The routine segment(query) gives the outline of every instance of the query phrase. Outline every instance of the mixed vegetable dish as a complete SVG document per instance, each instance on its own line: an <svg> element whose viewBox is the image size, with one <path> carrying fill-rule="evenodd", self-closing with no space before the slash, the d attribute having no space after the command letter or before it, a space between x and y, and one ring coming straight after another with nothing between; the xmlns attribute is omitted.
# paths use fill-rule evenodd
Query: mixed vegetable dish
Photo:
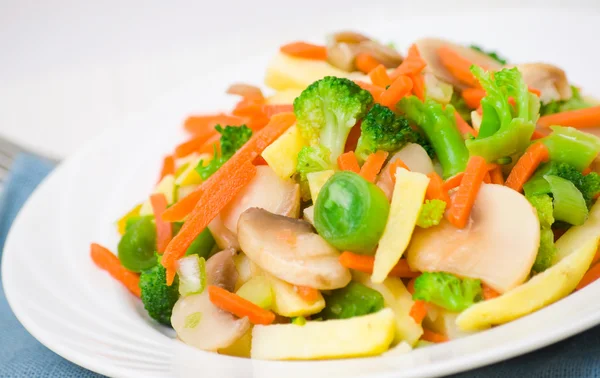
<svg viewBox="0 0 600 378"><path fill-rule="evenodd" d="M357 357L402 352L462 337L523 317L585 287L600 276L600 204L595 203L600 193L600 106L569 81L563 69L544 63L515 64L482 48L427 37L412 44L405 55L392 46L354 32L332 34L324 46L297 41L283 46L268 65L265 82L270 94L250 84L232 84L227 93L241 97L231 112L189 116L184 125L191 137L165 158L158 182L149 198L134 207L116 223L121 237L116 254L95 243L91 245L92 260L140 298L151 320L173 328L182 342L203 350L258 359L289 360Z"/></svg>

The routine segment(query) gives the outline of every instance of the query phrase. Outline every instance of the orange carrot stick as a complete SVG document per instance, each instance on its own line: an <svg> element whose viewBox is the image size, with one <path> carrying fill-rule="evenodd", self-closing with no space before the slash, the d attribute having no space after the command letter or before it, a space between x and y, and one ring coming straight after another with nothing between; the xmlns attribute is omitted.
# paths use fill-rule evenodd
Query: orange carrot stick
<svg viewBox="0 0 600 378"><path fill-rule="evenodd" d="M273 115L281 113L293 112L293 105L291 104L266 104L268 105L263 105L263 113L267 116L265 117L271 118Z"/></svg>
<svg viewBox="0 0 600 378"><path fill-rule="evenodd" d="M162 214L162 218L164 221L171 222L182 221L194 208L197 203L200 199L203 191L201 186L199 188L189 194L180 200L170 207Z"/></svg>
<svg viewBox="0 0 600 378"><path fill-rule="evenodd" d="M372 84L357 80L353 81L361 87L361 88L370 92L375 102L378 102L385 89L374 85Z"/></svg>
<svg viewBox="0 0 600 378"><path fill-rule="evenodd" d="M478 131L470 126L462 117L456 110L455 112L455 119L457 127L460 132L463 136L466 134L470 133L472 135L476 137L478 135Z"/></svg>
<svg viewBox="0 0 600 378"><path fill-rule="evenodd" d="M414 320L417 324L421 324L424 318L426 317L427 313L427 305L425 301L419 300L415 300L413 305L410 310L409 314Z"/></svg>
<svg viewBox="0 0 600 378"><path fill-rule="evenodd" d="M426 328L423 329L423 334L421 337L422 340L434 343L441 343L449 341L448 337L444 335L434 332Z"/></svg>
<svg viewBox="0 0 600 378"><path fill-rule="evenodd" d="M519 159L511 171L506 181L505 185L519 192L522 190L523 186L532 175L541 163L549 160L549 152L546 146L542 142L537 142L529 147Z"/></svg>
<svg viewBox="0 0 600 378"><path fill-rule="evenodd" d="M387 73L385 66L380 64L369 72L369 76L373 84L380 87L385 88L390 85L392 81Z"/></svg>
<svg viewBox="0 0 600 378"><path fill-rule="evenodd" d="M501 167L500 166L496 166L491 170L489 172L491 176L491 182L494 184L504 185L504 179Z"/></svg>
<svg viewBox="0 0 600 378"><path fill-rule="evenodd" d="M337 161L339 169L342 170L353 171L351 172L360 173L360 168L356 157L354 151L350 151L344 153L339 156Z"/></svg>
<svg viewBox="0 0 600 378"><path fill-rule="evenodd" d="M243 118L225 114L223 112L218 114L207 115L197 116L191 116L186 119L184 124L184 128L189 132L195 134L201 134L213 129L217 125L223 125L238 126L244 124L244 120Z"/></svg>
<svg viewBox="0 0 600 378"><path fill-rule="evenodd" d="M296 291L301 298L307 302L312 303L319 299L319 290L310 287L304 286L294 286L295 291Z"/></svg>
<svg viewBox="0 0 600 378"><path fill-rule="evenodd" d="M482 286L483 296L484 300L489 300L497 297L500 296L500 293L499 293L487 285L486 284L482 284Z"/></svg>
<svg viewBox="0 0 600 378"><path fill-rule="evenodd" d="M479 107L482 99L486 96L485 90L481 88L466 88L462 91L461 95L465 102L467 106L471 109L475 109Z"/></svg>
<svg viewBox="0 0 600 378"><path fill-rule="evenodd" d="M238 95L246 99L251 99L263 101L265 99L261 89L255 86L241 83L235 83L228 88L226 92L227 94Z"/></svg>
<svg viewBox="0 0 600 378"><path fill-rule="evenodd" d="M294 57L315 60L327 60L327 50L325 46L317 45L298 41L300 42L294 42L281 46L280 51L285 54Z"/></svg>
<svg viewBox="0 0 600 378"><path fill-rule="evenodd" d="M362 132L361 129L361 123L360 121L355 125L353 126L347 138L344 151L346 152L355 151L360 137Z"/></svg>
<svg viewBox="0 0 600 378"><path fill-rule="evenodd" d="M178 158L184 157L189 155L200 150L204 146L208 139L217 134L221 135L217 131L213 129L212 131L207 130L207 132L198 134L189 140L179 145L175 148L174 156Z"/></svg>
<svg viewBox="0 0 600 378"><path fill-rule="evenodd" d="M464 171L459 173L447 179L444 184L444 190L449 191L453 189L458 187L460 185L464 175Z"/></svg>
<svg viewBox="0 0 600 378"><path fill-rule="evenodd" d="M592 266L585 274L579 283L576 288L576 290L579 290L587 286L595 281L599 278L600 278L600 264L595 264L597 265Z"/></svg>
<svg viewBox="0 0 600 378"><path fill-rule="evenodd" d="M361 255L346 251L342 253L339 257L340 264L346 268L355 270L370 274L373 272L374 258L373 256ZM390 272L389 276L404 278L410 278L419 276L420 273L411 270L406 259L400 259L399 261Z"/></svg>
<svg viewBox="0 0 600 378"><path fill-rule="evenodd" d="M419 75L426 66L426 62L422 59L419 51L417 46L414 43L409 49L406 57L403 61L392 73L390 77L394 80L403 75Z"/></svg>
<svg viewBox="0 0 600 378"><path fill-rule="evenodd" d="M164 158L163 163L161 170L160 176L158 181L160 182L165 176L176 173L175 172L175 164L173 156L169 155Z"/></svg>
<svg viewBox="0 0 600 378"><path fill-rule="evenodd" d="M159 254L163 254L172 237L172 226L170 222L165 222L162 218L163 214L167 208L168 204L167 200L164 194L160 193L157 193L150 196L150 200L155 218L156 229L157 235L157 251Z"/></svg>
<svg viewBox="0 0 600 378"><path fill-rule="evenodd" d="M355 65L359 71L363 72L363 73L367 74L377 67L381 63L371 55L367 53L359 53L355 59Z"/></svg>
<svg viewBox="0 0 600 378"><path fill-rule="evenodd" d="M450 202L450 198L447 191L444 186L444 183L441 177L435 172L432 172L427 175L430 180L427 188L426 195L426 199L432 200L435 199L441 200L449 204Z"/></svg>
<svg viewBox="0 0 600 378"><path fill-rule="evenodd" d="M582 172L583 175L587 175L592 172L592 169L590 167L586 167L588 168L585 168Z"/></svg>
<svg viewBox="0 0 600 378"><path fill-rule="evenodd" d="M413 84L413 88L412 91L414 95L420 99L422 101L424 101L426 92L425 83L424 78L422 74L412 74L408 76L412 80Z"/></svg>
<svg viewBox="0 0 600 378"><path fill-rule="evenodd" d="M234 293L232 293L218 286L212 285L207 286L210 301L217 307L233 314L240 318L247 317L252 324L270 325L275 319L275 314L258 306Z"/></svg>
<svg viewBox="0 0 600 378"><path fill-rule="evenodd" d="M479 83L473 75L470 70L472 62L458 54L457 52L446 46L442 46L436 51L441 62L451 75L461 82L472 87L479 87Z"/></svg>
<svg viewBox="0 0 600 378"><path fill-rule="evenodd" d="M221 134L217 133L209 138L202 147L199 148L197 152L200 154L213 154L216 146L217 151L220 151L220 138Z"/></svg>
<svg viewBox="0 0 600 378"><path fill-rule="evenodd" d="M122 266L118 258L112 252L98 244L92 242L90 249L91 258L98 267L106 271L114 278L122 283L130 292L139 297L141 296L141 291L139 285L139 275L129 271Z"/></svg>
<svg viewBox="0 0 600 378"><path fill-rule="evenodd" d="M540 139L546 136L547 135L538 130L534 130L534 131L531 137L531 140L535 140Z"/></svg>
<svg viewBox="0 0 600 378"><path fill-rule="evenodd" d="M256 168L251 162L269 145L286 131L295 121L295 116L291 113L281 113L272 117L270 123L263 129L257 133L246 143L216 172L200 187L202 192L200 198L179 233L171 240L162 258L162 264L167 270L167 284L171 285L175 275L175 262L184 255L186 250L195 238L242 189L256 175Z"/></svg>
<svg viewBox="0 0 600 378"><path fill-rule="evenodd" d="M378 103L379 103L390 108L390 109L394 110L397 103L404 97L410 94L413 87L413 82L408 76L402 75L392 82L392 84L380 95Z"/></svg>
<svg viewBox="0 0 600 378"><path fill-rule="evenodd" d="M363 165L360 170L360 175L368 181L374 182L378 173L379 173L385 162L389 153L385 151L378 151L372 154L367 157L367 159Z"/></svg>
<svg viewBox="0 0 600 378"><path fill-rule="evenodd" d="M403 168L409 171L410 171L409 167L400 159L395 160L389 164L388 173L393 183L395 184L396 180L396 172L398 168Z"/></svg>
<svg viewBox="0 0 600 378"><path fill-rule="evenodd" d="M447 212L447 219L455 226L459 228L464 228L468 222L470 213L481 185L487 172L487 164L484 158L479 156L472 156L469 160L463 177L456 193L451 202Z"/></svg>
<svg viewBox="0 0 600 378"><path fill-rule="evenodd" d="M553 125L568 126L578 128L600 127L600 106L595 106L593 107L569 111L543 116L538 121L538 126L548 127Z"/></svg>
<svg viewBox="0 0 600 378"><path fill-rule="evenodd" d="M491 176L489 170L484 176L483 181L484 183L489 184L493 181L491 181Z"/></svg>

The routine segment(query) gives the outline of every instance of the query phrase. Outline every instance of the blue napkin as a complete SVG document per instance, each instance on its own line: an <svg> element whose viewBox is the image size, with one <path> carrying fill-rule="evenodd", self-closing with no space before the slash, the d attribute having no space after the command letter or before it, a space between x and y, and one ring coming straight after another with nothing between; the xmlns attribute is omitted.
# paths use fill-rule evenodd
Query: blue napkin
<svg viewBox="0 0 600 378"><path fill-rule="evenodd" d="M561 342L532 353L493 365L456 375L455 378L496 377L560 378L565 377L600 377L600 326ZM25 330L13 315L6 301L3 290L0 290L0 377L101 377L62 358L42 345ZM0 251L3 250L4 242L9 228L17 213L25 201L39 183L52 169L52 164L35 156L23 154L16 159L6 183L0 203Z"/></svg>

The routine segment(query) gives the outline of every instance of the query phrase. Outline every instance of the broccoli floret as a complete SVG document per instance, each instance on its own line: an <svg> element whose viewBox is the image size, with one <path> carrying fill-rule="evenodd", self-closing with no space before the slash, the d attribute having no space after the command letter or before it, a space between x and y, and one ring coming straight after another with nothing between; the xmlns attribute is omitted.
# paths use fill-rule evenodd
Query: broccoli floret
<svg viewBox="0 0 600 378"><path fill-rule="evenodd" d="M574 184L577 189L581 192L586 203L590 207L596 195L600 194L600 176L595 171L585 175L574 166L567 163L557 162L551 162L539 168L535 175L531 179L532 182L537 180L545 175L554 175L567 180Z"/></svg>
<svg viewBox="0 0 600 378"><path fill-rule="evenodd" d="M141 299L148 314L154 319L160 323L170 326L172 310L179 297L179 293L178 289L179 285L177 276L171 286L167 286L166 281L166 269L159 263L152 268L141 273L139 284L141 291Z"/></svg>
<svg viewBox="0 0 600 378"><path fill-rule="evenodd" d="M375 104L369 111L361 123L361 135L358 141L356 152L356 156L361 160L366 160L369 155L379 150L390 152L396 151L402 148L406 143L416 143L422 145L432 158L434 154L433 149L430 144L421 134L411 128L407 119L402 116L397 116L388 108L379 104Z"/></svg>
<svg viewBox="0 0 600 378"><path fill-rule="evenodd" d="M212 160L207 163L203 160L199 162L195 169L202 179L205 180L213 174L230 158L234 155L236 151L250 139L252 135L252 130L245 125L237 126L227 126L223 129L219 124L214 128L221 134L220 141L220 154L215 144Z"/></svg>
<svg viewBox="0 0 600 378"><path fill-rule="evenodd" d="M297 121L297 126L303 137L313 146L320 144L329 150L331 163L335 163L339 155L343 153L346 141L351 128L366 114L369 107L373 101L372 95L349 79L328 76L311 84L294 100L294 111Z"/></svg>
<svg viewBox="0 0 600 378"><path fill-rule="evenodd" d="M438 225L443 217L446 206L446 202L438 199L431 200L426 200L422 206L417 220L417 226L423 228L427 228Z"/></svg>
<svg viewBox="0 0 600 378"><path fill-rule="evenodd" d="M313 172L317 172L330 169L334 167L330 159L330 153L328 149L322 146L318 145L316 146L306 146L302 148L298 155L298 157L296 169L298 173L301 192L303 200L307 201L311 199L307 178L307 174Z"/></svg>
<svg viewBox="0 0 600 378"><path fill-rule="evenodd" d="M483 50L480 46L475 45L471 45L470 48L477 51L487 55L498 62L503 65L507 64L507 60L496 53L498 52L492 51L487 51Z"/></svg>
<svg viewBox="0 0 600 378"><path fill-rule="evenodd" d="M536 210L540 225L540 243L534 264L532 270L537 273L542 272L551 266L556 252L556 248L554 242L554 236L551 227L555 220L553 214L553 199L547 194L540 195L525 196Z"/></svg>
<svg viewBox="0 0 600 378"><path fill-rule="evenodd" d="M413 299L420 300L433 303L450 311L459 312L469 307L482 299L482 288L480 280L468 278L461 279L451 274L443 272L424 272L415 281Z"/></svg>

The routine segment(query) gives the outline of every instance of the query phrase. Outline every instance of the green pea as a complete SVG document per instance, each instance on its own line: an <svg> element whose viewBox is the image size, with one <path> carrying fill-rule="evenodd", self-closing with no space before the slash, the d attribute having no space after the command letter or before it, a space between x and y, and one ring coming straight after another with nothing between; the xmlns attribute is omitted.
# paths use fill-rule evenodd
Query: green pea
<svg viewBox="0 0 600 378"><path fill-rule="evenodd" d="M325 320L332 319L343 319L370 314L381 310L384 306L384 299L381 293L364 285L352 281L348 286L333 291L331 295L325 296L326 306L320 314Z"/></svg>
<svg viewBox="0 0 600 378"><path fill-rule="evenodd" d="M348 171L342 171L334 174L325 184L319 193L315 206L315 227L320 235L328 242L337 249L356 253L372 255L384 230L387 220L390 206L387 198L380 188L366 180L356 173Z"/></svg>
<svg viewBox="0 0 600 378"><path fill-rule="evenodd" d="M135 272L141 272L151 268L158 262L155 255L156 247L156 227L151 216L145 217L138 217L127 222L126 233L122 236L118 246L118 256L121 263L126 269Z"/></svg>

